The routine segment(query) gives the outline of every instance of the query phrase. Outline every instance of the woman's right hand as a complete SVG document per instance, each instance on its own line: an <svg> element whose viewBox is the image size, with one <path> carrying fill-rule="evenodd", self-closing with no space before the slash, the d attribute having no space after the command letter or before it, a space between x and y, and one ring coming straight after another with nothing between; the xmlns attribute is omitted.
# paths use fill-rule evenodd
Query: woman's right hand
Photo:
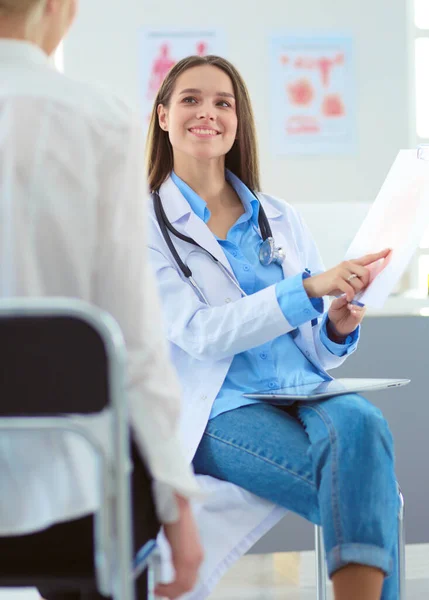
<svg viewBox="0 0 429 600"><path fill-rule="evenodd" d="M386 249L380 252L366 255L361 258L352 260L344 261L335 267L323 273L304 279L303 284L308 296L319 298L323 296L340 296L344 294L348 302L351 302L356 294L366 288L370 280L370 271L367 267L376 262L382 259L386 259L390 252L390 249Z"/></svg>

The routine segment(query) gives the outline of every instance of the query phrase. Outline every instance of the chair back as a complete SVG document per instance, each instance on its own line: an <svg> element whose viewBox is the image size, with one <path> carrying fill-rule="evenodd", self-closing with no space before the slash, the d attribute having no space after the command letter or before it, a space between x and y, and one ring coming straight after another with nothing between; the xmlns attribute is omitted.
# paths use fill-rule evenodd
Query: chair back
<svg viewBox="0 0 429 600"><path fill-rule="evenodd" d="M86 414L98 412L104 409L108 403L108 364L105 344L99 332L89 323L76 314L64 315L25 314L21 315L0 312L0 416L52 416L60 414L75 413Z"/></svg>

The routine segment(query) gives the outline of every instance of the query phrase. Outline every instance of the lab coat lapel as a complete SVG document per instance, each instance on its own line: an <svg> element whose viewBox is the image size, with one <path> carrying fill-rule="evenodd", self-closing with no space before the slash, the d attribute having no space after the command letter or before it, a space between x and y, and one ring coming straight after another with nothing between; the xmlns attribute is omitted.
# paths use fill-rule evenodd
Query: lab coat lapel
<svg viewBox="0 0 429 600"><path fill-rule="evenodd" d="M292 232L286 219L283 217L279 219L270 219L270 223L276 248L280 247L283 248L285 255L285 259L282 264L283 273L285 278L293 276L303 271L303 265L296 247Z"/></svg>
<svg viewBox="0 0 429 600"><path fill-rule="evenodd" d="M209 252L221 262L228 270L235 279L235 277L231 269L229 262L224 253L216 238L202 219L201 219L193 212L191 212L184 229L186 235L190 237L202 247Z"/></svg>
<svg viewBox="0 0 429 600"><path fill-rule="evenodd" d="M179 190L170 176L160 188L160 194L164 209L171 224L180 232L191 238L203 248L212 254L228 270L232 277L236 280L231 268L230 264L217 240L206 224L192 211L189 204ZM206 258L210 261L210 257Z"/></svg>

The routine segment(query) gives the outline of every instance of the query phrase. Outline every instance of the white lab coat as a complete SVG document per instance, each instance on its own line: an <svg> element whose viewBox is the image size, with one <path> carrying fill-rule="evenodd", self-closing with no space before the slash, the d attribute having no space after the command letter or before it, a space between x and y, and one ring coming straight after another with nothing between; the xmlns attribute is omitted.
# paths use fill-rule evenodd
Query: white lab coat
<svg viewBox="0 0 429 600"><path fill-rule="evenodd" d="M208 421L212 405L222 385L235 354L267 342L294 329L285 318L278 304L274 285L242 299L240 292L206 253L173 236L173 242L183 261L191 268L194 278L209 301L210 307L200 301L194 290L179 270L162 236L152 208L149 236L150 244L150 257L156 273L167 325L167 333L171 346L171 354L182 384L184 399L180 430L188 459L192 460ZM211 493L203 504L196 505L195 510L206 556L197 586L186 598L196 600L206 598L226 569L283 517L285 510L253 495L235 485L205 476L199 476L201 486ZM269 220L276 244L285 250L286 258L283 264L284 277L289 277L309 269L313 273L322 271L323 267L316 247L308 230L295 209L284 202L264 194L258 194ZM168 219L177 230L192 238L216 257L234 276L222 249L207 226L193 211L172 180L168 179L161 188L160 195ZM300 327L294 342L318 369L325 370L339 366L345 360L332 354L320 341L320 319L317 326L312 326L310 321ZM162 538L160 542L165 565L169 561ZM168 577L168 566L164 571L164 577Z"/></svg>

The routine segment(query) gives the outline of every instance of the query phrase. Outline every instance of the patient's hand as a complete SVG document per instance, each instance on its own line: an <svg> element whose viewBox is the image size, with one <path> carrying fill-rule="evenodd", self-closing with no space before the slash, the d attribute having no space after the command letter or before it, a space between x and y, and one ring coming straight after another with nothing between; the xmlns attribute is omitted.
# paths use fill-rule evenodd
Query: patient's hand
<svg viewBox="0 0 429 600"><path fill-rule="evenodd" d="M199 568L203 559L203 552L198 533L196 524L192 513L190 504L188 500L180 496L176 496L179 508L180 516L177 522L168 524L164 524L164 529L165 535L171 548L173 564L176 573L174 582L167 584L158 584L155 591L156 596L172 599L176 598L187 592L191 591L195 585L197 580Z"/></svg>

